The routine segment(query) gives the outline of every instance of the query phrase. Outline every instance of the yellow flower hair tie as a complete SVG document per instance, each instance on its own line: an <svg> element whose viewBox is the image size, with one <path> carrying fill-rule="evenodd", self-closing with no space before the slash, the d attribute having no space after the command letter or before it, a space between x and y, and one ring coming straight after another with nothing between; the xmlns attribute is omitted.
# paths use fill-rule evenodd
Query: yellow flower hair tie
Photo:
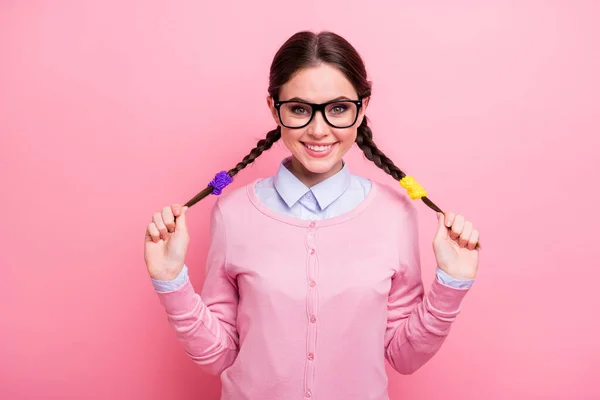
<svg viewBox="0 0 600 400"><path fill-rule="evenodd" d="M418 199L427 196L427 191L411 176L406 176L399 181L400 185L406 189L411 199Z"/></svg>

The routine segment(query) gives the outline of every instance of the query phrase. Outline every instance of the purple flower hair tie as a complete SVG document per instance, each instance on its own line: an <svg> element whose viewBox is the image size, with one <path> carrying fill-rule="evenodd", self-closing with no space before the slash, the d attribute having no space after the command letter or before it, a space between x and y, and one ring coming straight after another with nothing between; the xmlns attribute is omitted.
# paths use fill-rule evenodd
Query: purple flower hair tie
<svg viewBox="0 0 600 400"><path fill-rule="evenodd" d="M215 178L208 184L214 188L211 194L216 195L220 195L223 189L233 181L232 177L225 171L221 171L215 175Z"/></svg>

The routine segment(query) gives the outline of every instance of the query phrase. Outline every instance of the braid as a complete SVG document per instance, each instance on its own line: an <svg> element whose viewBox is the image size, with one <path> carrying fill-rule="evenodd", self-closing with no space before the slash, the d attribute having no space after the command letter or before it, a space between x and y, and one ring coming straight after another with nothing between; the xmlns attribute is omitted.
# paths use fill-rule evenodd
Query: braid
<svg viewBox="0 0 600 400"><path fill-rule="evenodd" d="M265 151L271 148L273 144L279 140L281 136L281 131L279 125L277 128L269 132L264 139L262 139L257 143L256 147L251 150L248 155L245 156L241 162L227 172L228 175L232 178L239 172L261 155ZM214 188L213 186L209 185L187 202L184 206L190 207L209 195L213 192Z"/></svg>
<svg viewBox="0 0 600 400"><path fill-rule="evenodd" d="M357 130L357 135L356 142L358 146L363 152L368 160L372 161L377 166L391 176L397 181L401 181L407 175L397 167L377 146L373 140L373 135L368 123L366 115L363 121ZM427 206L437 212L444 213L441 209L425 196L422 196L421 199ZM481 248L480 243L477 243L476 248Z"/></svg>
<svg viewBox="0 0 600 400"><path fill-rule="evenodd" d="M372 139L373 135L367 121L367 117L365 116L363 121L358 128L356 142L359 148L364 152L365 156L377 166L393 177L397 181L399 181L407 175L397 167L376 145Z"/></svg>
<svg viewBox="0 0 600 400"><path fill-rule="evenodd" d="M251 150L249 154L245 156L243 160L239 163L232 169L227 172L232 177L233 177L248 165L250 164L266 150L270 149L274 143L280 139L281 135L281 129L279 126L273 130L268 133L265 139L261 139L257 144L255 148Z"/></svg>

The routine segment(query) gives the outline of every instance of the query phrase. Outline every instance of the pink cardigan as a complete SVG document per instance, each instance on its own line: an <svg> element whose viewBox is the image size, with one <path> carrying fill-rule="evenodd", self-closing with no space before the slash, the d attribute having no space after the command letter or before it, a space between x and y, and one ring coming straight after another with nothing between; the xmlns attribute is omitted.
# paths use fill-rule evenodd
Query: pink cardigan
<svg viewBox="0 0 600 400"><path fill-rule="evenodd" d="M211 373L222 375L222 400L353 399L388 400L385 358L398 373L409 374L418 369L438 351L459 311L462 299L469 289L452 288L435 280L425 296L421 275L416 207L405 194L375 181L366 199L352 211L330 219L309 221L279 214L261 204L254 191L255 182L219 197L211 213L211 238L204 286L199 296L189 281L177 290L157 294L179 339L190 358Z"/></svg>

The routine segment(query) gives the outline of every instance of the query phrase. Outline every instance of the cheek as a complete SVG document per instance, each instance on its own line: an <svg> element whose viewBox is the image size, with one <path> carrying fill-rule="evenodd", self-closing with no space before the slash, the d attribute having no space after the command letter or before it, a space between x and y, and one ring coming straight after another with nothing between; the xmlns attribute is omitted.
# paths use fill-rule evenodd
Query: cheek
<svg viewBox="0 0 600 400"><path fill-rule="evenodd" d="M297 147L300 145L299 141L302 136L302 130L293 129L289 129L281 126L281 139L288 150L292 151L293 147Z"/></svg>
<svg viewBox="0 0 600 400"><path fill-rule="evenodd" d="M337 139L340 143L342 148L347 149L349 149L353 144L356 140L357 134L357 130L355 129L349 129L345 130L341 130L334 132L334 134Z"/></svg>

